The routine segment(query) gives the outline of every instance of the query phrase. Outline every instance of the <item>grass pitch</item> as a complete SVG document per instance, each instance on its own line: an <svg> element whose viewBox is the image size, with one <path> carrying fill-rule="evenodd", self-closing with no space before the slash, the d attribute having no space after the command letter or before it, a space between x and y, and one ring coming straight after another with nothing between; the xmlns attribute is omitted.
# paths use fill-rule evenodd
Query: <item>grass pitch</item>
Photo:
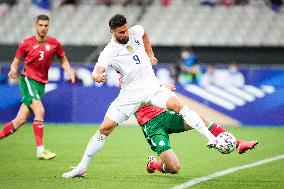
<svg viewBox="0 0 284 189"><path fill-rule="evenodd" d="M83 125L84 126L58 124L54 125L48 123L45 127L45 147L57 153L57 157L52 160L37 160L35 153L35 145L32 127L29 125L24 126L12 136L0 141L0 189L20 188L39 189L75 189L96 188L100 189L119 188L128 189L151 188L155 189L170 188L197 177L205 176L231 167L243 165L279 155L284 154L284 127L279 127L275 128L269 127L253 127L227 128L227 130L233 133L238 139L253 140L259 140L259 144L256 149L240 155L235 152L228 155L223 155L214 150L210 150L206 148L206 139L200 135L195 131L190 131L178 134L171 134L171 143L181 162L181 169L178 175L162 174L157 172L153 174L148 174L145 169L146 161L148 155L157 155L151 151L139 127L119 126L107 139L103 150L97 154L88 169L87 176L82 179L78 178L66 180L61 177L62 173L68 171L70 166L77 165L83 154L87 143L99 127ZM192 188L208 188L216 189L225 188L236 189L275 188L284 189L284 159L273 162L239 171L202 183L192 186Z"/></svg>

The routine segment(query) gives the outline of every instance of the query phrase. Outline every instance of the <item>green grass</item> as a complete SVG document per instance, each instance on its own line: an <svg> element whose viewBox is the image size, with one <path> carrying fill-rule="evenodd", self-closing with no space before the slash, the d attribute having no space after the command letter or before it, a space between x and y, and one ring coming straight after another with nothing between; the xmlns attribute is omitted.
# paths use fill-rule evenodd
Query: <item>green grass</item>
<svg viewBox="0 0 284 189"><path fill-rule="evenodd" d="M284 127L272 128L265 127L259 128L244 127L240 128L226 128L239 138L243 139L252 140L256 139L261 142L254 151L250 151L242 155L234 153L227 155L223 155L215 151L206 148L206 140L195 131L189 131L184 133L171 135L171 143L179 158L181 163L181 169L179 174L175 175L155 173L156 174L149 174L145 171L145 167L147 156L153 154L145 140L139 127L120 126L108 138L102 151L97 154L88 169L87 177L83 179L76 178L70 180L66 180L61 177L62 173L68 171L70 166L77 164L81 158L87 144L90 138L99 127L83 125L85 126L67 125L62 124L58 125L46 125L45 130L45 146L49 149L57 153L57 158L47 161L35 159L35 147L32 128L28 125L23 127L12 136L0 141L0 189L20 188L39 189L78 189L93 188L106 189L110 188L137 189L154 188L152 189L170 188L194 178L208 175L231 167L243 165L274 156L284 154ZM228 188L232 189L261 188L265 189L270 188L284 188L284 159L259 166L243 170L199 184L192 186L192 188Z"/></svg>

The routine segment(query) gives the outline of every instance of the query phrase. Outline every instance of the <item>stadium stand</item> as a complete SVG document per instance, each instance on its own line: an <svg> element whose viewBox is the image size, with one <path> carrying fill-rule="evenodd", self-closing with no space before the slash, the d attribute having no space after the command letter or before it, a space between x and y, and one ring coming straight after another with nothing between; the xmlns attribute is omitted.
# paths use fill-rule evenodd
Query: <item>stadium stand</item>
<svg viewBox="0 0 284 189"><path fill-rule="evenodd" d="M248 5L227 7L225 6L205 6L201 5L199 0L173 0L166 6L161 6L160 1L154 1L148 5L140 6L133 4L125 6L119 4L115 4L111 6L98 5L94 3L82 3L76 6L72 5L68 5L53 7L48 13L51 17L51 24L55 26L50 28L50 35L56 36L65 45L105 45L109 40L110 35L105 35L108 30L107 22L111 15L115 13L121 13L126 15L130 25L137 23L143 25L150 34L152 39L153 45L165 46L169 45L178 46L194 45L203 46L284 46L284 13L283 8L276 12L268 8L264 1L258 0L251 0ZM19 42L23 36L28 36L33 30L29 26L33 24L33 17L40 12L27 1L20 1L16 5L12 6L1 5L0 24L0 43L5 44L14 44ZM17 27L14 26L17 22Z"/></svg>

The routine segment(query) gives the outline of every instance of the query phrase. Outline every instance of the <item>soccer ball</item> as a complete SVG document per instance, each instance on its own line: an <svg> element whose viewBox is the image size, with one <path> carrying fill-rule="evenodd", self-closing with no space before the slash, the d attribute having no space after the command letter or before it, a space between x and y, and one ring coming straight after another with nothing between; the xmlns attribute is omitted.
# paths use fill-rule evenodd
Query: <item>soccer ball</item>
<svg viewBox="0 0 284 189"><path fill-rule="evenodd" d="M231 133L227 132L224 132L220 133L217 137L217 144L216 146L219 152L221 152L223 154L228 154L235 150L236 146L236 139Z"/></svg>

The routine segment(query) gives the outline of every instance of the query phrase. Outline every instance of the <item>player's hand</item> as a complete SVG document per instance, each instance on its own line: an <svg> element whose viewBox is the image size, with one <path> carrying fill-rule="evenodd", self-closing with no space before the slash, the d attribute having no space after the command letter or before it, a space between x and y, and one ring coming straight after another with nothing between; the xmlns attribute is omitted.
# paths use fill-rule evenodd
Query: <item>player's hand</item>
<svg viewBox="0 0 284 189"><path fill-rule="evenodd" d="M74 70L70 69L72 70L70 70L67 72L68 76L70 79L70 81L72 84L75 83L75 74Z"/></svg>
<svg viewBox="0 0 284 189"><path fill-rule="evenodd" d="M155 56L151 56L150 59L151 64L153 65L157 65L158 61L158 60Z"/></svg>
<svg viewBox="0 0 284 189"><path fill-rule="evenodd" d="M165 87L166 87L172 91L175 91L176 90L176 86L174 84L170 83L166 84Z"/></svg>
<svg viewBox="0 0 284 189"><path fill-rule="evenodd" d="M17 70L11 68L8 74L9 77L14 79L15 77L16 79L17 74Z"/></svg>
<svg viewBox="0 0 284 189"><path fill-rule="evenodd" d="M93 73L92 75L94 80L98 83L101 83L106 81L106 75L108 74L104 73L100 73L102 74L97 73Z"/></svg>

